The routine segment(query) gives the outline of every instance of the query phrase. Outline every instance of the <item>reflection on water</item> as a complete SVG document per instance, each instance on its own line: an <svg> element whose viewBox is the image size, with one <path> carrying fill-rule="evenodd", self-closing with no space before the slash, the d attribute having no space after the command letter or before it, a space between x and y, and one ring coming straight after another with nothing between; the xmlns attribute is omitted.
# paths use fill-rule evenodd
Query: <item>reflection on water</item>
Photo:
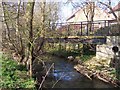
<svg viewBox="0 0 120 90"><path fill-rule="evenodd" d="M76 71L75 71L73 67L74 67L74 65L66 60L65 60L61 58L56 57L52 57L51 59L50 57L49 63L47 65L48 69L53 62L55 66L54 67L54 72L51 72L47 78L45 82L46 87L50 87L50 88L54 85L55 88L108 88L113 87L101 81L97 80L90 80L85 77Z"/></svg>

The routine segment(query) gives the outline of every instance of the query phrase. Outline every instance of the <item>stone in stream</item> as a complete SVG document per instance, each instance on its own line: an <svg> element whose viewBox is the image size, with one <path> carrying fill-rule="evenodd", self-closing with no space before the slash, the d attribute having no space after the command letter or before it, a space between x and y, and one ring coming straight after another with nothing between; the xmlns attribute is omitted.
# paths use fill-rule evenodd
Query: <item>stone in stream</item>
<svg viewBox="0 0 120 90"><path fill-rule="evenodd" d="M75 59L74 58L73 56L68 56L67 59L71 61Z"/></svg>

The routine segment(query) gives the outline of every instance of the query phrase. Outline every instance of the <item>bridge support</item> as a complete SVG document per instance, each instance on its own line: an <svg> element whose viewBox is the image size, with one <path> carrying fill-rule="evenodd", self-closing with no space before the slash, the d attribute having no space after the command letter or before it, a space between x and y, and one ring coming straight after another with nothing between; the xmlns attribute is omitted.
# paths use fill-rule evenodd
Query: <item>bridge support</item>
<svg viewBox="0 0 120 90"><path fill-rule="evenodd" d="M99 59L107 59L110 58L108 59L113 58L114 54L112 50L112 47L117 46L120 48L120 36L107 36L107 39L106 44L101 45L97 45L96 48L96 58Z"/></svg>

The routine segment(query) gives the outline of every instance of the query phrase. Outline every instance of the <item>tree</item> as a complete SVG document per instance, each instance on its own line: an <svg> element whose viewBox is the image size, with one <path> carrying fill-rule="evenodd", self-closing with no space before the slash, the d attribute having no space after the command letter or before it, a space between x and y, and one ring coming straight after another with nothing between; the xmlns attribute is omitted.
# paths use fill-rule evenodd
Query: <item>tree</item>
<svg viewBox="0 0 120 90"><path fill-rule="evenodd" d="M94 14L95 8L95 2L91 1L82 0L82 1L75 2L72 0L68 0L68 2L70 2L75 9L79 9L83 10L85 16L87 20L87 25L86 23L87 31L88 32L89 29L90 33L92 29L92 25L94 16L95 12ZM88 33L87 33L87 34L88 34Z"/></svg>
<svg viewBox="0 0 120 90"><path fill-rule="evenodd" d="M19 56L19 58L18 62L22 62L22 58L23 60L25 56L24 52L25 54L24 50L26 45L25 44L23 41L25 40L22 40L26 37L23 36L23 31L21 30L24 26L22 21L23 15L23 10L19 9L23 6L21 6L21 1L17 2L19 3L2 2L4 16L4 20L3 23L5 23L4 26L5 30L4 28L4 33L6 33L5 36L7 36L3 39L5 39L5 43L7 43L6 48L11 50L12 48L12 52L16 52L16 54L14 55Z"/></svg>
<svg viewBox="0 0 120 90"><path fill-rule="evenodd" d="M28 2L27 5L27 12L28 16L27 21L27 27L29 34L27 38L26 36L27 40L27 41L24 42L25 38L23 34L24 33L25 33L27 32L20 30L25 27L23 26L22 26L20 22L23 19L20 19L20 17L23 18L22 14L21 16L22 12L20 10L21 5L21 1L18 1L18 4L10 3L2 2L4 15L4 21L6 25L6 28L8 39L6 37L6 40L8 40L8 48L10 45L10 49L9 47L10 51L12 47L14 52L15 52L14 56L19 58L14 58L17 59L18 59L18 64L19 62L21 63L25 57L28 57L30 58L28 58L30 62L30 77L32 74L32 61L33 55L32 57L33 53L33 26L32 28L33 19L34 3L36 2ZM28 54L29 55L25 56L25 53L28 51ZM27 47L26 45L28 45L28 49L27 51L25 48L26 47ZM25 43L28 41L28 44ZM15 13L12 12L14 11Z"/></svg>
<svg viewBox="0 0 120 90"><path fill-rule="evenodd" d="M119 17L117 17L117 16L113 10L111 4L111 0L108 0L109 3L105 3L101 1L97 0L98 2L99 3L107 7L114 16L117 21L119 22Z"/></svg>
<svg viewBox="0 0 120 90"><path fill-rule="evenodd" d="M35 0L32 1L34 2L28 2L27 5L27 16L28 16L27 20L27 24L29 33L29 37L28 48L28 55L29 59L28 59L30 63L29 62L30 70L30 76L32 76L32 70L33 56L34 58L33 53L33 45L34 47L33 39L33 16L34 10Z"/></svg>
<svg viewBox="0 0 120 90"><path fill-rule="evenodd" d="M51 30L52 24L50 23L55 23L58 19L58 4L56 3L48 3L44 1L39 4L33 0L33 2L21 2L21 0L20 0L16 3L12 2L2 2L3 9L4 15L4 22L3 20L4 26L4 31L6 32L6 36L4 39L4 44L3 42L4 48L7 48L8 52L13 54L13 57L18 63L23 64L24 64L29 67L30 75L31 77L32 75L32 66L33 62L37 57L38 59L39 54L43 54L38 52L43 52L43 50L42 49L45 43L45 39L47 35L49 35L50 30L54 32L55 28ZM40 10L35 6L39 5L40 9ZM38 11L35 10L38 9Z"/></svg>
<svg viewBox="0 0 120 90"><path fill-rule="evenodd" d="M95 3L93 2L86 2L85 7L85 9L83 6L83 11L86 17L88 22L87 26L90 31L91 31L92 27L93 20L94 16L95 7Z"/></svg>

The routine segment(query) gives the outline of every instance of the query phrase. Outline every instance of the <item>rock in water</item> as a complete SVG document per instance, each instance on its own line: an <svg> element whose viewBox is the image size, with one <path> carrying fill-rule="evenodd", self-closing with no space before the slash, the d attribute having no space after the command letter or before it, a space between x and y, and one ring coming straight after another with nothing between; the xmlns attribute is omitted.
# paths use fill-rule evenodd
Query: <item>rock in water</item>
<svg viewBox="0 0 120 90"><path fill-rule="evenodd" d="M74 58L73 56L68 56L67 59L71 61L75 59Z"/></svg>

